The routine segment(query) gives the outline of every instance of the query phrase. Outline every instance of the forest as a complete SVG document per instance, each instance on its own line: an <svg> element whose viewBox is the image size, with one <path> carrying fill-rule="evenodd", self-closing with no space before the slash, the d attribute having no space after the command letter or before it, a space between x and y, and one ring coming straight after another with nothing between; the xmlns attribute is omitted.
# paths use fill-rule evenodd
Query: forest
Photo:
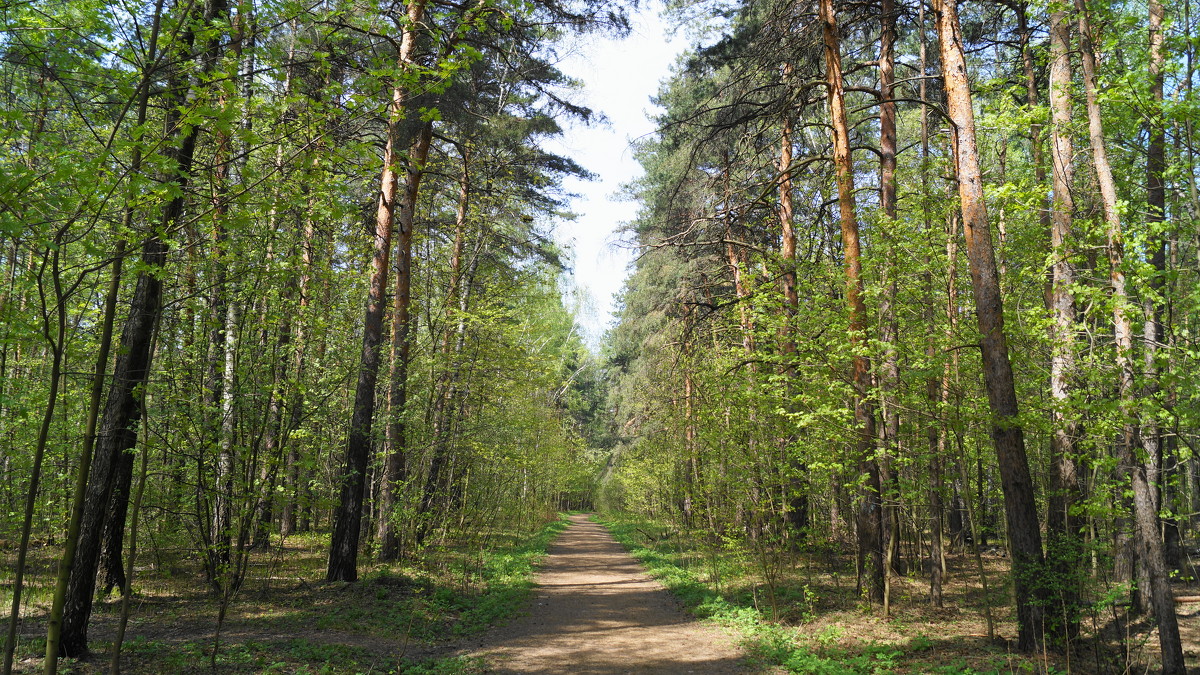
<svg viewBox="0 0 1200 675"><path fill-rule="evenodd" d="M1187 382L1200 367L1200 200L1194 132L1196 48L1190 0L1126 2L986 0L673 0L662 7L588 0L3 0L0 12L0 507L4 672L490 673L486 663L438 647L522 613L537 565L568 513L591 512L694 612L742 636L751 667L799 673L1185 672L1199 652L1200 388ZM558 65L575 40L621 38L639 11L660 11L693 45L662 78L655 133L633 143L644 174L629 177L622 194L640 208L620 237L635 253L613 323L598 347L584 340L571 273L575 252L557 242L554 228L573 217L568 179L593 177L585 163L546 148L570 126L604 124Z"/></svg>

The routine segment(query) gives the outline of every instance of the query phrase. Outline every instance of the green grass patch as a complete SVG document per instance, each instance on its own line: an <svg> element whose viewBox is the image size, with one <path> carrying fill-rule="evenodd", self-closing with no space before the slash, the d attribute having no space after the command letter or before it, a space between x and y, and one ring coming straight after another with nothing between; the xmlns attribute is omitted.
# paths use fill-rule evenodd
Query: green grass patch
<svg viewBox="0 0 1200 675"><path fill-rule="evenodd" d="M770 621L761 593L755 591L756 578L750 553L728 544L717 551L703 551L688 538L649 522L609 517L598 521L696 616L723 625L738 634L754 665L781 667L789 672L804 675L885 675L915 673L982 675L1017 672L1045 672L1044 665L1022 656L984 651L972 655L969 662L938 651L946 646L944 640L934 641L922 632L895 642L880 642L854 635L839 623L819 622L818 599L799 578L777 589L777 602L788 605L783 614L804 625L801 630L785 621ZM859 611L860 620L870 618Z"/></svg>
<svg viewBox="0 0 1200 675"><path fill-rule="evenodd" d="M514 615L521 607L533 585L533 573L554 537L566 529L567 521L560 517L527 538L507 538L511 543L491 549L471 550L449 548L429 550L429 558L422 567L398 566L381 568L364 575L358 583L317 586L314 593L303 593L292 606L293 610L276 617L276 621L287 626L315 625L318 629L360 632L387 638L407 638L419 641L429 641L477 633ZM321 610L314 616L308 604L315 594Z"/></svg>
<svg viewBox="0 0 1200 675"><path fill-rule="evenodd" d="M567 528L568 522L562 517L548 524L528 540L510 548L484 553L481 575L487 591L474 597L462 597L448 596L447 601L453 605L464 605L455 629L456 634L468 634L477 632L514 615L523 604L534 584L533 577L537 565L544 557L551 541Z"/></svg>
<svg viewBox="0 0 1200 675"><path fill-rule="evenodd" d="M487 672L487 665L484 660L476 657L448 657L450 658L437 659L419 663L402 663L396 672L400 675L475 675Z"/></svg>
<svg viewBox="0 0 1200 675"><path fill-rule="evenodd" d="M354 675L468 675L485 672L486 664L481 659L460 657L413 660L423 644L478 633L515 615L523 607L533 585L533 576L551 541L569 525L564 515L534 532L499 528L422 551L419 560L405 564L384 564L362 557L358 583L327 583L320 581L328 536L308 534L298 538L276 562L277 550L263 552L253 561L264 573L262 580L252 577L243 593L231 604L216 658L217 671L225 674ZM122 671L128 675L210 674L217 606L211 596L196 590L201 580L196 570L169 565L162 574L151 568L135 582L142 591L131 615L129 636L122 649ZM109 637L115 624L115 602L98 604L93 625L92 660L62 660L59 672L72 675L97 675L108 672ZM26 633L19 644L17 673L40 673L44 637Z"/></svg>

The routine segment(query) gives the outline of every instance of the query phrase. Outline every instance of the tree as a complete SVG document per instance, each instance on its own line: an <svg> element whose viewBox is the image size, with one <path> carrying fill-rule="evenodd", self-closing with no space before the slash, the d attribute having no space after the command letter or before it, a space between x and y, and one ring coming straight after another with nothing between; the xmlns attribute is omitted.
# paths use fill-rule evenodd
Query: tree
<svg viewBox="0 0 1200 675"><path fill-rule="evenodd" d="M846 280L846 300L849 312L850 343L853 351L852 379L854 388L854 417L859 436L857 451L866 478L859 517L859 535L860 557L865 557L868 574L868 593L873 601L883 601L885 578L882 521L881 488L878 464L874 449L875 423L874 406L870 399L871 380L869 359L861 350L866 341L866 307L863 299L864 287L854 192L854 174L843 84L838 27L832 0L821 0L820 11L826 69L826 82L833 133L833 149Z"/></svg>
<svg viewBox="0 0 1200 675"><path fill-rule="evenodd" d="M387 134L380 181L380 188L373 228L374 251L366 311L363 323L363 338L354 405L341 480L341 493L335 515L326 579L330 581L357 581L357 559L367 461L370 446L385 305L385 292L390 265L391 239L399 196L400 152L405 143L402 123L408 113L408 88L415 62L416 45L425 7L425 0L410 0L402 26L396 73L388 109Z"/></svg>
<svg viewBox="0 0 1200 675"><path fill-rule="evenodd" d="M1049 297L1053 320L1049 335L1052 345L1050 372L1050 395L1055 405L1052 412L1051 479L1047 524L1049 542L1048 560L1065 564L1065 586L1061 592L1068 638L1078 629L1077 615L1080 590L1076 585L1081 561L1081 524L1077 509L1082 498L1077 465L1076 438L1080 435L1075 415L1071 408L1075 373L1076 305L1072 286L1075 282L1073 234L1074 200L1072 195L1073 159L1071 128L1071 100L1072 70L1070 60L1070 24L1065 10L1057 7L1051 15L1050 38L1049 97L1052 121L1050 133L1051 149L1052 202L1050 212L1051 272Z"/></svg>
<svg viewBox="0 0 1200 675"><path fill-rule="evenodd" d="M973 111L956 0L940 0L934 3L947 101L947 114L954 126L953 145L967 254L970 264L983 365L984 380L992 416L991 433L1000 469L1005 501L1005 510L1013 557L1013 573L1018 615L1019 649L1032 652L1042 634L1043 612L1036 584L1043 562L1042 542L1022 428L1018 420L1018 409L1014 379L1004 330L1003 307L979 164Z"/></svg>
<svg viewBox="0 0 1200 675"><path fill-rule="evenodd" d="M1098 95L1095 38L1092 32L1089 10L1084 0L1076 0L1090 143L1105 222L1105 246L1108 257L1114 334L1119 381L1120 410L1124 420L1118 454L1122 472L1128 478L1133 494L1133 515L1139 562L1145 566L1149 577L1151 602L1158 625L1164 673L1182 673L1186 672L1179 635L1174 600L1167 575L1149 466L1150 458L1144 457L1134 387L1132 326L1129 314L1129 300L1126 289L1123 233L1111 165L1108 159Z"/></svg>
<svg viewBox="0 0 1200 675"><path fill-rule="evenodd" d="M162 306L163 289L162 270L166 261L167 245L163 237L177 228L183 214L184 192L191 173L199 128L192 121L181 118L178 105L187 95L190 88L202 91L203 82L184 84L179 73L173 83L174 99L170 100L164 122L168 160L173 165L163 181L177 184L177 192L163 203L159 219L142 244L142 269L139 273L124 328L110 386L84 500L79 539L65 599L59 656L79 657L87 653L87 630L101 549L100 537L105 527L123 527L123 523L106 522L115 474L122 459L136 444L138 423L141 416L144 390L150 369L151 346ZM203 40L199 56L201 76L212 69L220 52L219 35ZM197 34L189 25L175 44L168 46L176 60L189 57ZM198 18L203 26L215 25L228 10L222 0L211 0Z"/></svg>

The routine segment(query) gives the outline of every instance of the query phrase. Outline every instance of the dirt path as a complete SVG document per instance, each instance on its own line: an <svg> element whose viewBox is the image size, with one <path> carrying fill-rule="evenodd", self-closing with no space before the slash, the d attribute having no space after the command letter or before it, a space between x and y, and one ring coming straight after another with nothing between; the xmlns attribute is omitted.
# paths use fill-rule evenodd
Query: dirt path
<svg viewBox="0 0 1200 675"><path fill-rule="evenodd" d="M729 636L682 613L674 599L600 526L582 516L571 516L572 526L554 542L537 579L538 584L528 614L486 634L467 646L466 653L485 657L495 673L598 675L661 673L689 673L724 674L745 672L740 664L742 655Z"/></svg>

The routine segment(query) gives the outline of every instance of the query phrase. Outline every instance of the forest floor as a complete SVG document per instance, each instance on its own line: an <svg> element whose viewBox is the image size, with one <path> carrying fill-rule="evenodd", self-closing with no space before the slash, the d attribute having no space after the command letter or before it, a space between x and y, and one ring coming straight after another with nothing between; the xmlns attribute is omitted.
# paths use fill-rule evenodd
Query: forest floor
<svg viewBox="0 0 1200 675"><path fill-rule="evenodd" d="M323 583L329 536L310 534L289 537L283 546L252 552L246 582L230 604L216 643L218 606L194 557L189 550L155 546L154 540L144 547L146 564L136 575L128 630L122 651L122 672L126 675L154 675L204 673L238 674L355 675L363 674L444 675L484 672L480 658L456 654L455 641L487 629L517 613L525 605L536 566L551 541L568 523L558 519L534 534L492 530L468 541L447 542L424 549L420 565L378 563L365 554L359 561L359 583ZM33 548L28 565L15 673L40 673L57 546L47 545ZM121 603L115 595L95 603L89 633L93 655L86 660L63 659L58 672L73 675L109 673L108 653L118 625ZM0 587L0 600L6 608L11 601L10 588ZM13 557L4 552L0 568L12 568Z"/></svg>
<svg viewBox="0 0 1200 675"><path fill-rule="evenodd" d="M828 675L1007 675L1025 673L1112 675L1156 673L1160 662L1157 634L1146 617L1130 619L1119 588L1096 583L1082 617L1080 631L1069 650L1058 648L1031 655L1016 653L1016 627L1008 560L1002 547L984 547L981 557L989 592L984 593L975 556L964 550L947 551L948 572L943 585L943 607L929 604L928 560L918 565L919 552L905 551L899 561L908 572L890 574L892 603L889 615L858 594L852 547L830 541L811 542L796 552L721 539L697 540L657 522L617 520L605 523L618 539L697 615L736 631L754 666L779 666L793 673ZM1197 604L1180 604L1177 611L1189 672L1200 675L1200 614ZM1198 595L1197 582L1175 581L1176 594ZM990 639L986 614L990 607L994 628Z"/></svg>
<svg viewBox="0 0 1200 675"><path fill-rule="evenodd" d="M502 532L427 550L422 566L385 565L361 559L362 580L354 584L323 584L326 538L313 535L289 538L284 547L254 553L247 581L229 608L212 669L217 607L195 562L184 552L147 545L147 567L139 572L122 663L126 675L181 673L292 673L305 675L531 673L683 673L790 672L828 675L1070 673L1153 673L1157 643L1144 621L1128 623L1118 605L1098 603L1084 621L1084 633L1072 654L1050 652L1030 657L1013 653L1015 626L1006 584L1008 562L997 549L983 556L990 592L983 595L972 556L950 554L944 608L929 607L924 573L892 575L893 603L890 617L863 601L855 592L853 555L829 543L790 553L691 540L661 525L631 521L607 523L609 531L642 562L635 562L602 526L572 515L570 529L561 519L533 536ZM16 672L39 673L55 546L34 549ZM59 672L87 675L109 672L105 653L115 633L120 602L110 599L97 603L90 633L97 656L87 661L66 660ZM1195 666L1200 646L1200 613L1195 605L1180 605L1180 623L1189 663ZM983 608L992 606L997 637L989 641ZM530 593L539 560L538 587Z"/></svg>

